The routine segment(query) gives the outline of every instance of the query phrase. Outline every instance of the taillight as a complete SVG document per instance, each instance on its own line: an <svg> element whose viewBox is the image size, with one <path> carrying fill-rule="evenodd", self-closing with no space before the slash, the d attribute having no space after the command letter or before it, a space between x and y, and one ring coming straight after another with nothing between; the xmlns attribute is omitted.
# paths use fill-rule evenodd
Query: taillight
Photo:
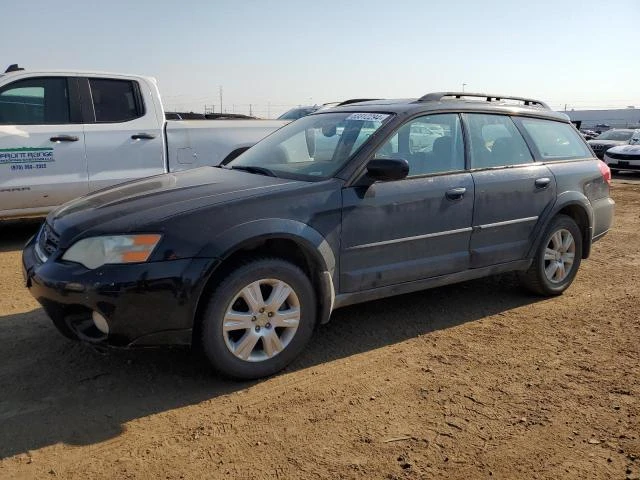
<svg viewBox="0 0 640 480"><path fill-rule="evenodd" d="M611 185L612 175L611 176L611 171L609 167L605 162L601 161L599 161L599 168L603 178L605 182L609 185Z"/></svg>

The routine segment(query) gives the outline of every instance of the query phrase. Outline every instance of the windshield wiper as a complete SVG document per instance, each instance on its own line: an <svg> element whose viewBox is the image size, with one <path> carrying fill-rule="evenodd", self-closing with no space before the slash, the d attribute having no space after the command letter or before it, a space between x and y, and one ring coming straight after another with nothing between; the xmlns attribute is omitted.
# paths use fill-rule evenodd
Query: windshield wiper
<svg viewBox="0 0 640 480"><path fill-rule="evenodd" d="M244 171L251 173L259 174L274 177L276 177L275 173L267 168L256 166L251 166L237 165L239 166L232 165L231 168L232 169Z"/></svg>

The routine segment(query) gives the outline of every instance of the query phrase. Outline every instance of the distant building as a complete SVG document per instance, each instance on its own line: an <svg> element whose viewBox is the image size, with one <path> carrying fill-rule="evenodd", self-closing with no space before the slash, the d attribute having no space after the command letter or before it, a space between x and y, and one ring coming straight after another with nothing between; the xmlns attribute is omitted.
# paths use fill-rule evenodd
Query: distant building
<svg viewBox="0 0 640 480"><path fill-rule="evenodd" d="M572 121L581 121L581 129L591 129L595 130L597 125L607 125L612 128L640 128L640 108L633 108L629 107L624 109L600 110L571 110L561 111L569 116ZM599 130L605 130L608 128L597 128Z"/></svg>

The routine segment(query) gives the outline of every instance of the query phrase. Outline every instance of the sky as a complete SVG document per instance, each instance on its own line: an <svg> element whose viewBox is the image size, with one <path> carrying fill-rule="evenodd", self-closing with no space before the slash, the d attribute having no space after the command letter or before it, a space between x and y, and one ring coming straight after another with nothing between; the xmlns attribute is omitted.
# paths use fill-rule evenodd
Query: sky
<svg viewBox="0 0 640 480"><path fill-rule="evenodd" d="M612 108L634 105L640 109L640 60L637 55L640 36L640 0L562 0L428 1L412 0L378 1L248 0L170 1L164 0L54 1L5 1L2 10L0 62L17 63L28 69L83 69L131 73L157 77L166 109L202 112L206 105L220 112L220 88L224 112L251 113L271 118L296 105L318 104L352 98L408 98L445 90L483 92L525 96L545 100L555 109Z"/></svg>

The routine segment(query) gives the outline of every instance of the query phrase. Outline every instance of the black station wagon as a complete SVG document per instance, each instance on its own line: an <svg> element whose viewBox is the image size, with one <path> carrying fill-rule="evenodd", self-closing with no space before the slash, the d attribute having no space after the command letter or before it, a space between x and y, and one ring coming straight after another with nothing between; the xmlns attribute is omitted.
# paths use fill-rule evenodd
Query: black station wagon
<svg viewBox="0 0 640 480"><path fill-rule="evenodd" d="M238 378L256 378L276 373L300 354L317 324L328 322L334 308L508 271L517 271L524 285L540 295L558 295L568 288L595 241L609 231L615 206L609 195L611 177L608 167L596 157L565 115L552 112L543 102L523 98L463 93L432 93L418 99L366 101L319 112L290 123L225 165L156 176L107 189L70 202L50 214L37 235L24 247L23 262L26 285L64 335L100 346L132 347L171 344L200 346L213 366L221 373Z"/></svg>

